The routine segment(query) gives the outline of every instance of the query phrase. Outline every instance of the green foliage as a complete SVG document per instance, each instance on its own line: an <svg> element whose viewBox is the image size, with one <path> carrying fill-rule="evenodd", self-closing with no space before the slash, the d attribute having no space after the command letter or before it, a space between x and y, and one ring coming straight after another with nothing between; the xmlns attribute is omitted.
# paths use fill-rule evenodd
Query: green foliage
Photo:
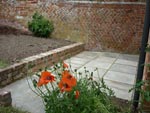
<svg viewBox="0 0 150 113"><path fill-rule="evenodd" d="M89 72L89 71L85 69L85 77L82 76L82 73L77 70L72 71L72 69L64 67L62 63L59 63L54 66L46 69L48 71L54 75L55 75L55 81L53 82L48 83L42 86L37 86L38 83L40 78L42 75L39 76L39 72L38 75L37 73L35 78L31 78L33 82L34 89L32 89L33 91L43 99L45 107L45 112L48 113L121 113L118 111L118 107L113 104L111 99L114 95L113 91L109 88L106 85L102 77L94 81L93 72ZM67 91L63 91L63 93L58 86L59 83L62 78L62 74L64 71L65 70L69 71L69 73L76 78L77 82L76 86L72 88L72 90L68 92ZM77 89L80 93L78 98L75 98ZM80 74L80 78L79 76Z"/></svg>
<svg viewBox="0 0 150 113"><path fill-rule="evenodd" d="M142 80L137 82L134 87L129 90L130 93L132 90L137 91L140 93L141 97L139 101L139 102L141 106L140 108L142 112L142 107L144 102L147 101L145 102L150 102L150 80L148 79L146 80ZM146 52L150 52L150 45L147 45ZM143 67L143 65L149 67L147 68L150 69L150 65L148 62L146 65L146 63L142 65ZM149 72L150 70L147 71Z"/></svg>
<svg viewBox="0 0 150 113"><path fill-rule="evenodd" d="M140 92L141 96L141 98L140 102L143 103L145 101L150 102L150 85L149 87L150 83L150 80L144 80L137 82L135 86L131 89L128 91L131 92L133 90ZM143 88L144 88L144 89L143 90Z"/></svg>
<svg viewBox="0 0 150 113"><path fill-rule="evenodd" d="M11 107L4 107L0 106L0 113L28 113L30 112L23 111L19 109Z"/></svg>
<svg viewBox="0 0 150 113"><path fill-rule="evenodd" d="M46 101L45 105L46 109L46 113L82 113L117 113L116 108L111 104L110 97L105 93L107 92L102 92L101 89L104 88L99 86L100 84L95 83L91 81L85 80L81 80L78 82L78 86L75 88L78 89L80 92L80 96L78 100L75 100L74 95L74 90L68 93L65 93L61 95L63 97L58 98L58 94L59 90L57 89L56 89L52 92L52 96L50 96L44 97L45 101ZM91 87L90 89L88 88ZM90 82L92 83L89 83Z"/></svg>
<svg viewBox="0 0 150 113"><path fill-rule="evenodd" d="M146 52L150 52L150 45L148 44L146 48Z"/></svg>
<svg viewBox="0 0 150 113"><path fill-rule="evenodd" d="M131 92L132 90L137 91L140 93L140 97L141 96L139 101L138 101L140 106L139 107L138 111L141 113L143 113L144 109L143 111L144 103L145 102L150 102L150 80L142 80L138 82L137 82L135 86L131 89L128 91Z"/></svg>
<svg viewBox="0 0 150 113"><path fill-rule="evenodd" d="M47 37L45 38L49 37L54 30L54 26L52 22L46 19L41 15L37 13L35 13L32 18L32 21L30 22L28 22L28 29L32 32L33 32L34 35L38 37Z"/></svg>
<svg viewBox="0 0 150 113"><path fill-rule="evenodd" d="M8 63L5 62L7 61L1 60L0 61L0 68L4 68L8 66Z"/></svg>

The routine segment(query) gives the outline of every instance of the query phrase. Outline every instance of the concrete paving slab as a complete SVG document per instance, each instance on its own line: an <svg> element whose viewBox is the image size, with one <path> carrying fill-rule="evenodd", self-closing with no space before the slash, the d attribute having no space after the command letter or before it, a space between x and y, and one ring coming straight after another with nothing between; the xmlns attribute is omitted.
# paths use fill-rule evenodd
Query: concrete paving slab
<svg viewBox="0 0 150 113"><path fill-rule="evenodd" d="M100 61L98 62L93 60L91 61L84 66L87 67L92 67L104 69L109 69L112 64L113 63L101 62Z"/></svg>
<svg viewBox="0 0 150 113"><path fill-rule="evenodd" d="M71 68L71 69L75 70L73 69L78 69L82 67L82 65L80 64L76 64L72 63L70 64L72 65L68 64Z"/></svg>
<svg viewBox="0 0 150 113"><path fill-rule="evenodd" d="M89 56L84 55L80 56L74 56L77 58L84 58L90 60L96 58L98 56Z"/></svg>
<svg viewBox="0 0 150 113"><path fill-rule="evenodd" d="M117 59L115 58L102 56L100 56L95 59L94 60L94 61L99 62L100 62L112 63Z"/></svg>
<svg viewBox="0 0 150 113"><path fill-rule="evenodd" d="M105 74L104 79L118 82L123 83L130 84L128 85L133 85L135 80L135 76L134 76L131 74L124 73L120 72L113 71L109 71Z"/></svg>
<svg viewBox="0 0 150 113"><path fill-rule="evenodd" d="M132 94L134 93L128 93L127 91L118 89L119 88L113 88L112 86L112 90L115 92L115 96L118 98L127 100L131 100L132 98Z"/></svg>
<svg viewBox="0 0 150 113"><path fill-rule="evenodd" d="M120 54L121 53L117 53L107 52L99 52L99 56L110 57L114 58L118 58Z"/></svg>
<svg viewBox="0 0 150 113"><path fill-rule="evenodd" d="M20 108L24 110L28 111L32 113L45 113L44 110L43 102L42 101L40 97L39 97L34 93L33 93L29 87L29 85L27 83L27 79L25 78L20 80L19 80L5 87L4 89L8 91L11 91L12 99L12 106L14 106L18 108Z"/></svg>
<svg viewBox="0 0 150 113"><path fill-rule="evenodd" d="M120 90L123 90L127 92L132 88L133 88L133 85L128 84L115 81L107 80L105 80L105 83L111 88L116 88ZM116 93L117 93L117 92L116 91Z"/></svg>
<svg viewBox="0 0 150 113"><path fill-rule="evenodd" d="M82 75L84 78L86 75L85 70L86 70L90 71L89 72L89 73L93 72L93 76L95 79L100 78L102 78L106 72L108 70L102 69L97 69L93 67L86 67L87 68L85 69L85 67L82 67L78 70L78 74L79 72L83 74Z"/></svg>
<svg viewBox="0 0 150 113"><path fill-rule="evenodd" d="M98 55L98 53L96 52L92 52L92 55L90 51L83 51L85 52L81 52L80 54L73 56L75 57L89 59L93 59L97 57Z"/></svg>
<svg viewBox="0 0 150 113"><path fill-rule="evenodd" d="M120 64L128 65L137 67L138 63L137 61L126 60L122 59L117 59L115 63Z"/></svg>
<svg viewBox="0 0 150 113"><path fill-rule="evenodd" d="M67 63L70 64L74 63L72 64L79 64L83 65L90 61L90 60L87 59L74 57L75 58L71 58L64 61Z"/></svg>
<svg viewBox="0 0 150 113"><path fill-rule="evenodd" d="M132 85L126 84L118 82L107 80L105 80L106 85L111 88L114 92L116 97L122 99L122 98L126 100L130 100L129 101L132 99L133 91L129 93L129 90L134 86Z"/></svg>
<svg viewBox="0 0 150 113"><path fill-rule="evenodd" d="M110 69L111 71L115 71L120 72L131 74L132 76L135 75L136 75L137 71L137 67L133 66L126 65L118 64L113 64Z"/></svg>
<svg viewBox="0 0 150 113"><path fill-rule="evenodd" d="M138 62L139 58L139 55L134 55L124 54L120 54L118 58L119 59L124 59L125 60Z"/></svg>

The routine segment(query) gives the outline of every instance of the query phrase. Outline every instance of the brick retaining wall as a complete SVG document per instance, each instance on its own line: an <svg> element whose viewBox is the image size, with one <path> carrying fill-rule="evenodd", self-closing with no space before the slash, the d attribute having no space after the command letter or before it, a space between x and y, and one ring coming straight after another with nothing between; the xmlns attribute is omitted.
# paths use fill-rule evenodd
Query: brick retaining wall
<svg viewBox="0 0 150 113"><path fill-rule="evenodd" d="M62 48L55 49L51 51L45 52L47 53L42 53L38 55L32 56L24 59L19 63L17 63L6 68L2 69L0 69L0 87L2 87L15 81L16 80L21 78L27 76L27 72L33 72L31 73L38 71L39 69L43 69L44 67L51 66L56 63L60 61L60 60L64 60L70 57L83 51L84 49L84 44L80 43L77 43L70 45L62 47Z"/></svg>
<svg viewBox="0 0 150 113"><path fill-rule="evenodd" d="M86 44L85 46L87 50L104 51L110 51L126 53L138 53L139 51L142 34L143 25L144 21L145 9L145 3L135 2L85 2L87 1L77 2L72 1L68 2L61 2L58 0L51 2L48 0L40 0L16 1L11 1L5 2L5 0L0 1L0 19L6 19L10 21L16 21L23 26L27 27L28 20L29 22L34 12L39 12L43 15L51 20L53 20L55 28L55 32L54 32L52 37L69 39L73 41L82 42Z"/></svg>
<svg viewBox="0 0 150 113"><path fill-rule="evenodd" d="M11 92L0 89L0 106L6 106L4 107L8 106L11 106L12 103Z"/></svg>

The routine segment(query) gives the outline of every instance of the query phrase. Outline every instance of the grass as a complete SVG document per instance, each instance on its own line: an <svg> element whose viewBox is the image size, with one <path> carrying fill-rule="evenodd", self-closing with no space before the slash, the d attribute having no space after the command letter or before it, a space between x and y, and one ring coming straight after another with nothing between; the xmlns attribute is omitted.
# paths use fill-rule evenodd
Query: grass
<svg viewBox="0 0 150 113"><path fill-rule="evenodd" d="M0 69L3 68L7 67L8 65L9 64L5 61L0 59Z"/></svg>
<svg viewBox="0 0 150 113"><path fill-rule="evenodd" d="M0 113L28 113L30 112L20 110L20 109L12 107L4 107L0 106Z"/></svg>

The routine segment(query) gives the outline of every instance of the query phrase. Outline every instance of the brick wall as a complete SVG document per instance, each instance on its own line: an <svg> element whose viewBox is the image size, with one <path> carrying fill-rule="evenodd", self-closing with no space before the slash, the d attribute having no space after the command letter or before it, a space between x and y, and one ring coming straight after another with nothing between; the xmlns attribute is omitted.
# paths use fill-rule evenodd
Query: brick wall
<svg viewBox="0 0 150 113"><path fill-rule="evenodd" d="M28 75L26 74L33 74L33 72L36 72L40 70L38 69L44 69L44 67L48 67L53 65L57 63L62 60L64 60L83 51L84 49L84 45L81 43L77 43L70 45L62 47L62 48L55 49L51 51L45 52L47 53L42 53L38 55L29 57L24 59L19 63L17 63L6 68L2 69L0 69L0 88L17 80ZM1 99L0 101L1 103Z"/></svg>
<svg viewBox="0 0 150 113"><path fill-rule="evenodd" d="M0 106L6 106L4 107L9 106L11 106L12 103L11 92L3 90L4 89L0 89Z"/></svg>
<svg viewBox="0 0 150 113"><path fill-rule="evenodd" d="M76 1L94 1L107 2L115 2L113 1L122 2L136 2L140 1L140 2L145 0L73 0ZM64 0L67 1L74 1L72 0ZM58 1L59 0L57 0L57 1Z"/></svg>
<svg viewBox="0 0 150 113"><path fill-rule="evenodd" d="M150 81L150 67L146 67L146 66L144 67L144 78L143 78L144 80L149 80ZM144 111L147 111L150 112L150 102L144 102L143 109ZM150 64L150 52L148 52L146 53L146 59L145 59L145 62L146 64ZM149 40L148 43L150 45L150 35L149 35ZM148 87L150 92L150 86ZM149 33L150 34L150 33ZM150 84L149 84L150 85Z"/></svg>
<svg viewBox="0 0 150 113"><path fill-rule="evenodd" d="M51 2L65 1L93 1L106 2L115 2L113 1L122 2L145 2L145 0L51 0ZM42 1L47 1L45 0L39 0Z"/></svg>
<svg viewBox="0 0 150 113"><path fill-rule="evenodd" d="M52 35L57 38L63 38L79 42L84 42L87 50L104 51L111 51L127 53L136 53L139 51L141 38L142 34L143 25L145 10L145 3L131 2L132 3L126 2L104 2L106 3L98 2L99 3L93 2L62 2L55 0L51 2L48 0L38 0L40 1L35 0L21 1L17 0L7 2L3 0L0 3L0 19L6 19L10 21L16 21L23 26L27 27L27 22L30 21L32 16L35 11L39 12L47 18L54 21L55 31Z"/></svg>
<svg viewBox="0 0 150 113"><path fill-rule="evenodd" d="M144 69L144 79L146 79L150 80L150 67L145 66ZM147 52L146 55L145 62L146 64L150 64L150 52ZM150 45L150 32L149 35L148 45Z"/></svg>

